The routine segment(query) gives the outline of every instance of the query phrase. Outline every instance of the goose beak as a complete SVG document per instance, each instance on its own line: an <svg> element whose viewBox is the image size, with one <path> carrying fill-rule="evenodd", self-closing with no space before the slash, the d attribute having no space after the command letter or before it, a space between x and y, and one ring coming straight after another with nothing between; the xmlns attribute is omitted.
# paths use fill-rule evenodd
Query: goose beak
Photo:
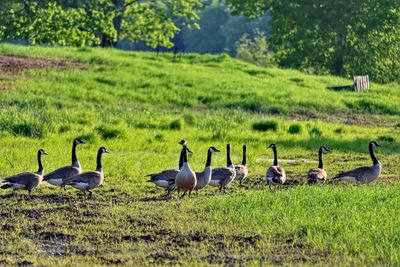
<svg viewBox="0 0 400 267"><path fill-rule="evenodd" d="M42 153L45 155L48 155L48 153L46 152Z"/></svg>
<svg viewBox="0 0 400 267"><path fill-rule="evenodd" d="M215 148L214 152L222 152L220 150L216 149Z"/></svg>
<svg viewBox="0 0 400 267"><path fill-rule="evenodd" d="M105 150L104 153L109 153L109 151L107 150Z"/></svg>

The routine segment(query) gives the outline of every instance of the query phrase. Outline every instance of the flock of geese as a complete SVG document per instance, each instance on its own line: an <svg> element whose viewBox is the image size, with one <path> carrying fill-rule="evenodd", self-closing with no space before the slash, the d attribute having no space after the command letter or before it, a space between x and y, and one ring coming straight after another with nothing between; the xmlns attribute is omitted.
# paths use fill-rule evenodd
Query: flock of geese
<svg viewBox="0 0 400 267"><path fill-rule="evenodd" d="M226 167L224 166L213 169L211 167L212 154L220 151L212 145L207 151L207 158L204 170L201 172L194 172L189 165L188 160L187 153L192 153L184 139L179 142L182 147L179 160L179 168L165 170L158 173L149 174L150 180L147 181L153 183L160 187L164 188L168 191L167 195L170 195L172 191L176 189L179 195L182 190L183 194L180 196L183 198L187 192L190 196L193 190L197 192L209 185L218 188L220 192L224 191L231 182L235 180L242 182L248 176L247 157L247 146L243 144L243 159L241 164L235 166L232 162L230 153L231 147L228 143L226 148L227 156L227 162ZM2 184L1 189L28 190L29 195L31 195L31 191L45 181L51 184L65 189L65 186L71 186L86 193L89 192L89 196L93 195L91 190L101 186L104 180L104 175L101 161L103 153L109 153L105 147L100 147L97 153L97 165L95 171L82 172L82 167L76 155L76 149L79 144L84 144L85 142L79 139L74 139L72 147L72 161L71 165L59 168L48 174L44 175L42 161L42 156L47 154L42 148L37 151L38 172L27 172L4 178L0 182ZM374 153L374 147L381 146L375 141L369 142L369 153L374 165L366 167L361 167L348 171L341 172L332 179L339 179L359 184L369 183L378 178L381 172L381 164L377 159ZM274 156L273 165L267 169L266 176L266 182L271 185L283 185L286 181L286 172L278 163L277 147L274 143L267 147L272 149ZM327 177L322 158L322 154L330 151L324 146L319 147L319 163L317 168L313 168L307 173L306 177L309 184L313 184L318 183L322 184L326 182Z"/></svg>
<svg viewBox="0 0 400 267"><path fill-rule="evenodd" d="M223 191L234 180L239 180L241 185L243 180L247 177L248 172L248 168L246 164L246 156L247 146L243 144L243 159L241 165L234 165L231 160L230 151L231 147L228 143L226 148L227 154L227 165L213 169L211 167L211 161L212 153L220 152L218 149L212 146L207 150L207 160L203 172L194 172L190 167L187 157L187 153L192 153L184 139L179 142L182 147L179 160L179 169L170 169L148 175L151 179L147 181L153 183L168 190L167 196L176 188L178 192L183 191L182 198L188 191L190 195L193 190L197 191L209 185L219 188L219 191ZM369 152L374 165L367 167L361 167L348 171L341 172L332 179L339 179L359 184L369 183L378 178L381 172L381 164L377 159L374 153L374 147L381 146L375 141L369 142ZM286 181L286 173L284 169L279 166L278 160L277 147L274 143L267 147L271 148L274 154L274 158L272 166L267 169L266 176L266 182L270 185L283 185ZM325 170L322 158L322 154L330 151L324 146L319 147L319 163L317 168L310 169L306 176L308 184L325 183L327 179L327 174Z"/></svg>

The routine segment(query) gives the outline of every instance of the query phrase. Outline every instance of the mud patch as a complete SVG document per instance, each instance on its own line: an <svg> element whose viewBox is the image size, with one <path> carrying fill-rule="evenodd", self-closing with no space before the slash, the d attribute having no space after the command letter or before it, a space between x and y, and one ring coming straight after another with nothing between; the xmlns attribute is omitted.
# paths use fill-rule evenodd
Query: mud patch
<svg viewBox="0 0 400 267"><path fill-rule="evenodd" d="M0 72L10 75L17 75L21 74L24 70L31 69L43 69L50 68L58 70L62 70L74 68L84 68L85 65L82 63L56 59L41 58L27 57L16 56L0 55Z"/></svg>

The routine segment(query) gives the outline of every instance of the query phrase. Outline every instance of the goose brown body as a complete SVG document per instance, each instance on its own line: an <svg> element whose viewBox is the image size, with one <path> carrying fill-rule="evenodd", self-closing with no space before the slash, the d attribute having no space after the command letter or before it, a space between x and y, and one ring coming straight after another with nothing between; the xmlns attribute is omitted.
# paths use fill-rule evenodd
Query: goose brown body
<svg viewBox="0 0 400 267"><path fill-rule="evenodd" d="M247 161L247 157L246 153L247 147L246 145L243 145L243 156L242 163L239 165L235 165L235 171L236 173L235 180L239 180L241 186L243 179L244 181L248 174Z"/></svg>
<svg viewBox="0 0 400 267"><path fill-rule="evenodd" d="M324 168L324 165L322 159L322 153L330 151L324 146L321 146L319 149L319 164L317 168L314 168L308 171L310 172L307 173L307 177L306 177L308 184L321 183L325 183L327 179L327 174Z"/></svg>
<svg viewBox="0 0 400 267"><path fill-rule="evenodd" d="M197 180L195 172L191 169L187 159L187 151L185 147L183 147L182 150L184 154L183 162L183 166L182 167L177 174L175 179L175 183L178 190L183 190L184 192L185 193L181 196L183 197L186 193L187 191L191 192L195 187L197 183Z"/></svg>
<svg viewBox="0 0 400 267"><path fill-rule="evenodd" d="M211 186L218 187L220 191L221 191L235 179L236 175L235 167L232 162L231 160L230 153L230 144L227 144L227 167L220 167L212 170L212 174L210 183L209 183Z"/></svg>
<svg viewBox="0 0 400 267"><path fill-rule="evenodd" d="M95 171L91 171L83 173L66 179L64 179L63 185L69 185L73 187L82 191L88 191L91 196L92 192L90 190L98 187L103 184L104 179L104 175L101 162L102 154L107 153L108 153L107 149L104 147L100 147L97 153L97 166Z"/></svg>
<svg viewBox="0 0 400 267"><path fill-rule="evenodd" d="M381 147L376 141L371 141L369 144L369 151L373 164L372 166L361 167L348 171L341 172L332 179L340 179L345 181L352 182L358 184L364 184L369 183L374 181L378 178L381 173L382 168L381 164L377 159L374 153L374 147Z"/></svg>
<svg viewBox="0 0 400 267"><path fill-rule="evenodd" d="M0 182L4 184L0 188L5 189L11 188L15 190L28 190L30 196L32 190L38 186L41 182L43 178L43 167L41 159L42 154L43 155L47 155L47 154L43 149L39 149L37 153L37 158L39 167L37 172L26 172L5 178Z"/></svg>
<svg viewBox="0 0 400 267"><path fill-rule="evenodd" d="M286 175L285 170L281 167L279 166L276 145L272 144L268 147L273 149L274 155L274 159L273 166L272 166L267 169L266 176L266 181L271 184L276 184L281 185L285 183L286 179Z"/></svg>
<svg viewBox="0 0 400 267"><path fill-rule="evenodd" d="M60 186L62 186L64 180L77 175L81 173L82 171L81 165L76 156L76 148L78 144L82 144L86 143L79 139L75 139L73 142L72 151L72 162L70 166L65 166L58 169L48 174L43 177L43 181L47 181L49 183L53 185Z"/></svg>

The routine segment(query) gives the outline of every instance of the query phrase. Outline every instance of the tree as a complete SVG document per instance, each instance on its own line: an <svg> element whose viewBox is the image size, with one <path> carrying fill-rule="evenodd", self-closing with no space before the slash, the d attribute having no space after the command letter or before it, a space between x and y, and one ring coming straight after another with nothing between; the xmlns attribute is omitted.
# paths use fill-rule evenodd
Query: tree
<svg viewBox="0 0 400 267"><path fill-rule="evenodd" d="M296 0L251 0L247 1L231 0L225 1L235 12L244 14L250 17L258 16L269 10L272 16L271 27L270 43L277 61L281 66L297 68L316 73L330 73L338 75L351 76L355 74L369 74L374 80L379 82L400 81L399 55L400 45L400 0L357 0L351 1L339 0L335 1L323 0L308 1Z"/></svg>
<svg viewBox="0 0 400 267"><path fill-rule="evenodd" d="M172 46L171 40L181 27L196 27L197 14L195 9L201 6L199 0L156 0L150 1L130 0L58 0L54 1L38 0L33 1L15 0L1 0L0 5L0 39L24 39L31 43L70 45L78 46L100 44L104 46L116 46L121 37L129 38L133 40L142 40L154 47L159 45ZM179 17L182 25L176 25L173 21Z"/></svg>

